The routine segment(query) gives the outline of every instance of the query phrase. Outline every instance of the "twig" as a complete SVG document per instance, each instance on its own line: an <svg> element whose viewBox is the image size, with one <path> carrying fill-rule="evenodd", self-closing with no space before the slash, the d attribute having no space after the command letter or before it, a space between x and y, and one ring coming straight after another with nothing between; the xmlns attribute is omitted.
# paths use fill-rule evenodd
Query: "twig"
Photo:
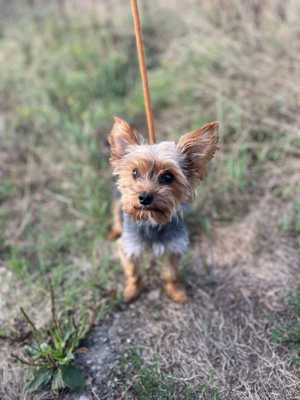
<svg viewBox="0 0 300 400"><path fill-rule="evenodd" d="M39 333L38 330L33 322L27 314L23 308L24 307L20 307L21 312L28 323L32 328L34 332Z"/></svg>
<svg viewBox="0 0 300 400"><path fill-rule="evenodd" d="M44 364L26 360L22 358L14 353L10 355L12 356L11 357L20 362L24 364L33 367L31 366L36 367L41 367L45 366Z"/></svg>

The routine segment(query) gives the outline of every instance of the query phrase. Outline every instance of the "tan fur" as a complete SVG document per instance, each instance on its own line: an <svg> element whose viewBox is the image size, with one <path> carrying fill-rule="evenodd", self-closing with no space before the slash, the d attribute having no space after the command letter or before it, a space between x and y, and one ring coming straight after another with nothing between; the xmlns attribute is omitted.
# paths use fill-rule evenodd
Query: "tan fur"
<svg viewBox="0 0 300 400"><path fill-rule="evenodd" d="M126 147L129 145L138 144L139 142L137 134L133 128L125 121L120 118L115 117L115 122L113 126L112 130L109 136L109 143L111 147L111 158L110 160L113 166L124 156Z"/></svg>
<svg viewBox="0 0 300 400"><path fill-rule="evenodd" d="M122 209L120 200L113 200L112 209L113 223L111 229L111 230L108 236L108 240L115 240L119 238L121 236L122 232L122 220L121 215Z"/></svg>
<svg viewBox="0 0 300 400"><path fill-rule="evenodd" d="M123 295L124 301L128 303L136 299L139 295L143 287L142 281L139 273L138 262L137 260L129 259L125 254L122 248L121 242L118 243L119 251L119 255L123 269L125 277L125 285Z"/></svg>
<svg viewBox="0 0 300 400"><path fill-rule="evenodd" d="M189 177L194 182L205 177L207 172L207 164L210 159L212 159L218 148L217 146L218 140L218 134L219 122L213 122L205 125L201 128L191 132L187 133L180 138L177 147L180 152L186 156L186 169Z"/></svg>
<svg viewBox="0 0 300 400"><path fill-rule="evenodd" d="M163 224L169 222L172 214L181 203L189 200L192 194L192 189L188 181L179 168L172 163L153 160L141 159L128 161L119 172L119 177L118 186L122 194L122 207L125 212L132 216L137 220L146 220L150 218L155 222ZM138 199L138 195L142 192L150 192L154 194L154 201L150 209L141 208ZM175 177L174 183L169 186L161 186L158 181L159 175L169 170ZM140 177L135 180L132 176L132 172L135 168L139 171Z"/></svg>
<svg viewBox="0 0 300 400"><path fill-rule="evenodd" d="M109 141L111 148L111 164L113 168L113 172L118 178L117 184L121 194L121 202L118 207L115 203L113 207L114 217L112 231L109 237L116 238L121 234L119 207L121 203L121 209L137 221L146 220L159 224L165 224L169 222L180 206L184 203L191 201L195 186L206 174L208 161L213 157L217 149L218 135L218 128L219 124L215 122L207 124L201 128L183 135L178 142L163 142L153 145L141 144L138 134L128 123L119 118L115 118L115 122L109 137ZM183 304L187 299L186 292L179 282L178 265L178 255L171 254L168 265L163 269L162 276L164 280L166 293L173 300ZM131 301L139 295L142 285L138 270L138 261L126 258L124 251L120 247L120 257L126 280L124 292L125 301ZM153 202L145 207L140 204L139 195L144 192L153 194ZM160 176L167 172L174 176L174 181L168 185L159 183Z"/></svg>
<svg viewBox="0 0 300 400"><path fill-rule="evenodd" d="M165 264L162 269L162 277L164 281L166 293L170 299L178 303L186 303L188 299L186 292L184 288L180 282L179 268L180 258L176 255L170 255L168 263Z"/></svg>

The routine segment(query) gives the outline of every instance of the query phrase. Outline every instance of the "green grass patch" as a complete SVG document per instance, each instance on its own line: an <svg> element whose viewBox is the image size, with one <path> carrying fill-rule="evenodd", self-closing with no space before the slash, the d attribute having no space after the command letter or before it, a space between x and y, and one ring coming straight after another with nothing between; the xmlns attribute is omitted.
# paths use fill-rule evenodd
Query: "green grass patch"
<svg viewBox="0 0 300 400"><path fill-rule="evenodd" d="M219 392L215 385L210 382L206 384L191 385L191 384L182 382L162 369L158 359L150 363L145 363L140 352L136 350L132 350L124 357L121 363L121 373L125 376L128 383L128 387L125 390L128 399L133 399L137 398L141 400L157 399L162 400L182 399L183 400L195 400L200 398L204 400L220 400Z"/></svg>
<svg viewBox="0 0 300 400"><path fill-rule="evenodd" d="M291 234L295 236L299 236L300 234L300 203L295 203L289 211L284 213L283 217L281 219L280 224L280 228L286 233L287 233Z"/></svg>
<svg viewBox="0 0 300 400"><path fill-rule="evenodd" d="M93 325L95 316L91 317L80 317L77 322L75 316L58 318L55 302L53 290L51 286L51 302L52 320L50 325L45 329L38 329L22 307L21 311L32 332L33 340L30 344L25 346L24 350L24 354L20 356L15 354L13 356L16 360L29 367L30 378L28 380L26 387L26 392L34 392L48 388L55 393L67 388L73 391L81 391L85 385L85 379L80 369L75 364L75 354L79 347L81 342L85 337Z"/></svg>
<svg viewBox="0 0 300 400"><path fill-rule="evenodd" d="M285 314L285 319L280 323L279 323L277 328L272 331L272 338L275 343L283 347L288 351L290 359L292 363L297 369L298 373L300 373L300 311L300 298L299 294L293 296L288 299L288 310Z"/></svg>
<svg viewBox="0 0 300 400"><path fill-rule="evenodd" d="M121 35L96 19L90 20L88 16L78 16L65 20L50 13L39 21L34 20L26 24L25 19L12 26L5 25L0 40L2 57L11 59L11 64L1 64L0 88L6 99L7 112L4 140L5 150L13 160L7 167L9 177L0 183L0 202L5 204L0 213L1 222L0 247L4 264L28 285L44 286L45 276L52 275L54 284L59 288L58 301L69 309L80 302L83 308L91 302L102 302L102 297L114 289L115 274L119 272L119 264L111 259L115 249L105 240L111 220L110 211L112 180L108 162L107 135L115 115L123 116L132 121L140 117L144 110L133 32ZM171 83L171 76L161 68L159 54L153 47L150 52L156 55L151 64L151 81L155 111L168 105L168 88ZM145 34L153 36L153 29L145 27ZM120 300L114 299L111 306Z"/></svg>
<svg viewBox="0 0 300 400"><path fill-rule="evenodd" d="M4 178L0 184L0 204L5 201L8 200L13 197L16 193L16 189L12 182L12 181L7 178L5 180Z"/></svg>

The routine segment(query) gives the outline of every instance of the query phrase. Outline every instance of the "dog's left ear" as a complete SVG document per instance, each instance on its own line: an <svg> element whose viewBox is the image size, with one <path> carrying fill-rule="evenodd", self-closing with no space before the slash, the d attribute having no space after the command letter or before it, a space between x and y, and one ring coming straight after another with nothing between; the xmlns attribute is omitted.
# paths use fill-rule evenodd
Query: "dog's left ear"
<svg viewBox="0 0 300 400"><path fill-rule="evenodd" d="M177 149L184 157L184 169L187 176L193 181L204 178L206 174L208 160L212 159L218 147L217 145L218 141L218 134L219 122L213 122L205 125L203 127L191 132L187 133L180 138L177 145Z"/></svg>
<svg viewBox="0 0 300 400"><path fill-rule="evenodd" d="M125 155L126 149L129 145L134 145L139 143L138 137L137 133L133 127L129 125L126 121L122 120L121 118L115 117L115 121L109 136L108 140L111 147L111 157L110 162L113 164L121 159Z"/></svg>

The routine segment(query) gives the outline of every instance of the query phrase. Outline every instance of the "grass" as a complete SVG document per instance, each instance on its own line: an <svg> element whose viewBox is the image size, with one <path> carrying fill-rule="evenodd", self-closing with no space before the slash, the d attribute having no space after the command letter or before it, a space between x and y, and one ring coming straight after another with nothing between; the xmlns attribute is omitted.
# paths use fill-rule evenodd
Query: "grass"
<svg viewBox="0 0 300 400"><path fill-rule="evenodd" d="M277 328L273 330L272 335L273 341L283 349L287 351L290 362L296 367L298 375L300 372L300 360L299 356L300 348L300 298L298 294L292 296L288 299L287 306L286 314L282 321L278 324Z"/></svg>
<svg viewBox="0 0 300 400"><path fill-rule="evenodd" d="M151 363L145 363L140 352L135 349L131 349L126 355L121 362L122 368L123 369L121 373L125 375L127 382L132 382L124 389L123 394L126 394L126 398L131 399L137 398L141 400L155 399L164 400L178 399L191 400L198 399L199 397L204 400L218 400L220 399L218 390L212 382L204 385L200 385L196 388L186 383L180 383L171 375L163 371L160 366L159 361L155 360Z"/></svg>
<svg viewBox="0 0 300 400"><path fill-rule="evenodd" d="M12 171L7 171L7 181L1 184L1 198L7 211L3 218L11 219L11 209L5 206L15 190L15 197L30 202L16 223L21 223L21 241L15 246L13 238L4 238L7 249L7 259L9 267L18 273L32 272L36 279L49 272L55 274L56 268L68 270L68 265L74 264L74 258L86 254L88 259L92 259L99 242L105 238L109 221L107 217L109 208L110 192L106 190L109 180L109 174L99 173L99 168L104 168L107 161L98 153L99 147L91 132L96 129L98 119L105 127L106 120L92 111L93 107L102 110L101 104L109 108L111 103L130 90L130 77L135 66L118 59L116 54L111 54L108 59L105 55L108 44L105 37L99 42L90 40L92 32L86 27L75 23L68 33L68 40L61 41L63 33L59 24L50 18L44 35L34 43L30 43L31 39L35 35L34 26L24 34L22 41L17 40L19 58L9 82L9 92L18 93L17 103L9 103L8 127L11 134L7 138L9 149L13 151L18 134L26 138L19 151L23 158L15 162L16 167L24 171L20 183L15 180ZM20 79L20 74L28 63L31 67L32 81ZM101 51L106 59L105 65L99 70L97 54ZM116 78L123 73L128 74L128 78L121 82L122 87L116 87ZM34 53L40 48L46 48L46 42L49 47L43 56ZM9 81L5 76L2 81L4 92ZM36 193L40 193L40 199L35 198ZM103 99L106 92L110 99ZM62 57L65 64L59 64ZM30 181L24 186L24 180ZM65 273L65 279L71 274ZM43 177L38 176L41 170ZM31 54L29 61L27 52ZM100 263L98 258L94 264Z"/></svg>
<svg viewBox="0 0 300 400"><path fill-rule="evenodd" d="M13 354L14 359L20 362L30 368L29 373L31 376L26 385L26 392L35 392L51 388L52 392L57 393L63 389L68 388L73 391L82 391L85 386L85 379L80 369L74 365L75 354L79 347L81 342L90 330L94 322L94 317L89 320L81 318L77 323L74 316L62 319L58 319L55 305L53 287L51 290L51 299L52 319L51 324L46 330L38 329L22 307L21 311L26 321L31 327L33 339L32 343L26 346L24 351L24 355L20 356Z"/></svg>
<svg viewBox="0 0 300 400"><path fill-rule="evenodd" d="M281 228L284 232L289 233L295 235L295 236L300 235L300 203L295 203L297 204L292 205L291 209L287 212L285 214L282 218L280 225Z"/></svg>
<svg viewBox="0 0 300 400"><path fill-rule="evenodd" d="M105 6L91 14L72 10L62 14L60 8L50 7L44 15L34 15L34 9L12 24L3 23L0 40L0 89L2 96L0 103L0 259L0 288L5 294L0 302L0 319L3 332L9 332L14 321L20 318L20 305L26 309L39 328L49 324L49 301L45 295L48 279L51 275L59 307L65 311L84 310L95 304L101 304L98 321L110 314L121 301L118 285L120 270L114 246L106 240L110 222L111 188L113 184L108 163L109 152L106 140L114 115L118 115L133 123L144 133L144 111L131 20L121 4L114 9L114 20L107 20ZM155 14L151 7L145 6L143 18L153 102L159 139L176 139L183 133L216 118L221 122L220 150L206 180L201 186L188 219L193 245L187 264L192 263L200 238L213 240L216 226L237 228L265 198L275 201L275 215L267 222L262 211L262 224L277 221L272 234L282 236L293 243L299 239L299 132L298 93L299 75L293 66L299 63L297 6L290 4L287 22L282 21L275 6L267 1L260 17L249 7L239 2L235 16L227 8L220 16L208 1L200 6L195 0L193 7L183 10L181 5L162 8ZM141 398L152 396L174 396L178 382L164 372L158 363L148 366L140 358L132 368L137 379L132 391ZM220 390L208 380L190 391L208 399L218 399ZM14 368L3 355L2 370ZM189 389L180 386L188 398ZM23 381L19 376L21 397ZM257 18L262 18L262 25L257 24Z"/></svg>
<svg viewBox="0 0 300 400"><path fill-rule="evenodd" d="M46 19L42 32L39 23L26 24L21 22L16 30L7 26L2 40L3 48L2 57L7 57L13 51L15 56L13 69L3 67L0 86L7 100L4 111L6 128L2 157L6 157L0 186L1 216L1 246L4 250L2 260L8 270L12 272L15 286L25 285L32 292L27 302L22 304L22 289L19 297L8 296L6 304L12 309L4 323L4 329L9 331L10 319L19 317L18 305L25 305L31 315L35 303L39 301L47 308L47 304L41 297L49 274L57 291L57 303L67 312L79 312L96 303L102 305L96 319L100 319L110 312L119 299L114 287L115 275L119 270L119 265L112 256L111 245L105 240L110 221L109 214L111 175L107 167L108 154L105 138L114 115L139 116L143 111L143 105L136 78L137 64L133 55L135 43L133 35L114 35L112 31L103 31L103 25L97 22L91 28L90 19L77 18L64 24L51 15ZM50 371L49 366L45 365L35 372L30 389L37 389L40 383L52 383L52 387L57 390L63 387L63 371L59 368ZM40 352L34 356L40 361L58 353L60 342L69 344L54 330L49 342L39 343ZM153 78L158 91L153 102L158 107L165 102L166 85L161 73ZM70 351L66 348L54 363L65 365L65 356ZM47 321L38 320L37 324L43 326ZM28 72L25 80L23 76L24 70Z"/></svg>

